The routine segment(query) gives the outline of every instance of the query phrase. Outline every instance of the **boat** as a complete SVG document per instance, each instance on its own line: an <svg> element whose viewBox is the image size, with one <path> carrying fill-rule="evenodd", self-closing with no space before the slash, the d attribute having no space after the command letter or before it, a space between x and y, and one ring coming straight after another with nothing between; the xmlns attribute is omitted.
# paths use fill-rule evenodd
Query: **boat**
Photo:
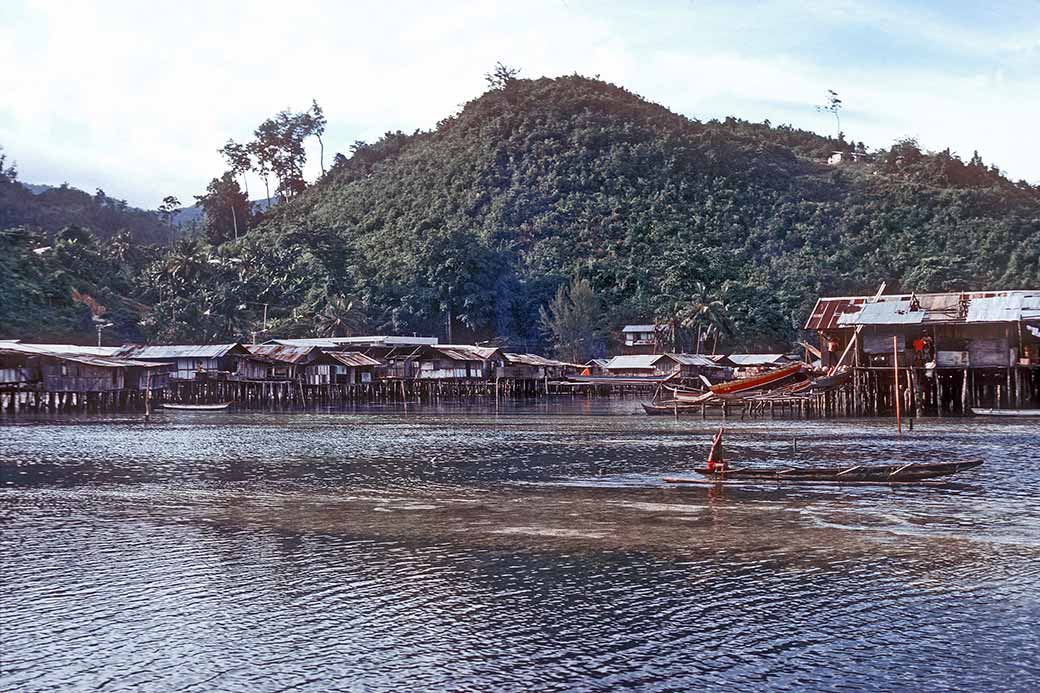
<svg viewBox="0 0 1040 693"><path fill-rule="evenodd" d="M660 385L674 378L675 374L668 375L648 376L599 376L569 375L565 376L565 380L575 384L598 385L633 384L639 384Z"/></svg>
<svg viewBox="0 0 1040 693"><path fill-rule="evenodd" d="M699 406L681 403L653 402L655 403L642 402L642 407L647 415L656 416L662 416L687 415L699 414L700 410Z"/></svg>
<svg viewBox="0 0 1040 693"><path fill-rule="evenodd" d="M894 483L923 481L951 475L980 466L984 460L967 460L952 462L926 463L913 462L902 464L872 465L858 465L847 467L729 468L698 468L693 471L705 478L682 478L668 477L663 481L674 484L714 482L789 482L812 483Z"/></svg>
<svg viewBox="0 0 1040 693"><path fill-rule="evenodd" d="M778 385L801 371L804 365L799 362L769 372L712 385L709 391L720 396L731 395L752 390L764 389Z"/></svg>
<svg viewBox="0 0 1040 693"><path fill-rule="evenodd" d="M162 403L161 406L163 409L192 411L216 411L225 410L230 406L231 402L223 402L225 403L207 404L195 404L173 403Z"/></svg>
<svg viewBox="0 0 1040 693"><path fill-rule="evenodd" d="M1018 417L1040 417L1040 409L1003 409L981 408L971 408L972 415L981 416Z"/></svg>

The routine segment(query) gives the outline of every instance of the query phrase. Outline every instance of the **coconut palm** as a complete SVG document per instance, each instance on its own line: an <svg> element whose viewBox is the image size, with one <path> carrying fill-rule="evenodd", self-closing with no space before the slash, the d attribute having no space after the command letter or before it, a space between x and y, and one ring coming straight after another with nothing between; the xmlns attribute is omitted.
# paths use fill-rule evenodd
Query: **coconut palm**
<svg viewBox="0 0 1040 693"><path fill-rule="evenodd" d="M324 305L315 315L315 328L318 336L329 337L351 336L355 334L365 326L367 319L363 306L360 301L349 299L341 295L333 295L328 297Z"/></svg>
<svg viewBox="0 0 1040 693"><path fill-rule="evenodd" d="M693 287L691 300L680 310L679 315L680 322L684 327L697 329L697 339L696 352L700 353L702 343L714 335L716 347L719 335L729 336L732 332L732 324L727 305L717 295L710 293L702 282L696 282Z"/></svg>

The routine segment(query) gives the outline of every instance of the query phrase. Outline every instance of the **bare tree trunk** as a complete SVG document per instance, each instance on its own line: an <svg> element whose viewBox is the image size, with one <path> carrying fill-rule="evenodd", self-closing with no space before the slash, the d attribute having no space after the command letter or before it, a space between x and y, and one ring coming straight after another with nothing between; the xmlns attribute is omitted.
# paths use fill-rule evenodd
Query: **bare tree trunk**
<svg viewBox="0 0 1040 693"><path fill-rule="evenodd" d="M233 220L233 224L235 237L235 240L238 240L239 236L238 231L237 219L237 215L233 204L232 203L231 208Z"/></svg>
<svg viewBox="0 0 1040 693"><path fill-rule="evenodd" d="M316 135L319 142L320 150L320 164L323 177L326 172L324 167L323 150L323 142L320 136Z"/></svg>

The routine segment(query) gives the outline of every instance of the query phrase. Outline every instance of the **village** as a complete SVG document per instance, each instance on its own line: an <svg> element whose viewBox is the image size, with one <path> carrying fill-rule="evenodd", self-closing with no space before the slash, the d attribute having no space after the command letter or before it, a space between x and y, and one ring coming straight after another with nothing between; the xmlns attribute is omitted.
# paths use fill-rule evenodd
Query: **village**
<svg viewBox="0 0 1040 693"><path fill-rule="evenodd" d="M803 326L808 337L789 353L688 354L667 352L664 326L649 323L624 326L619 335L620 355L574 364L531 353L517 353L502 347L440 343L437 337L389 335L268 340L258 343L92 346L25 343L16 339L0 340L0 411L114 411L146 409L153 405L231 405L249 408L378 401L407 403L480 397L630 396L661 401L664 382L676 393L664 406L704 414L712 403L723 412L849 416L889 414L898 404L909 416L968 415L973 409L1018 410L1040 407L1040 291L984 292L821 297ZM687 399L701 406L687 406L682 394L784 368L804 374L797 382L741 398ZM813 376L832 377L827 388L810 388Z"/></svg>

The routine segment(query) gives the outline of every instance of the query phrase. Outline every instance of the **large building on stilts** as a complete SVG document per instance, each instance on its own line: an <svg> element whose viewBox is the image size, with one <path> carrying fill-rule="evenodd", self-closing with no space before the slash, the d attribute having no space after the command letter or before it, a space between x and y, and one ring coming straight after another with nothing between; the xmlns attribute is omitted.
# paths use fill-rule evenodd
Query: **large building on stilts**
<svg viewBox="0 0 1040 693"><path fill-rule="evenodd" d="M963 413L974 407L1025 408L1040 406L1040 290L1026 290L832 297L819 298L804 328L817 334L822 363L826 368L841 364L855 368L854 391L858 412L871 413L891 405L897 365L905 374L899 393L905 403L920 413Z"/></svg>

